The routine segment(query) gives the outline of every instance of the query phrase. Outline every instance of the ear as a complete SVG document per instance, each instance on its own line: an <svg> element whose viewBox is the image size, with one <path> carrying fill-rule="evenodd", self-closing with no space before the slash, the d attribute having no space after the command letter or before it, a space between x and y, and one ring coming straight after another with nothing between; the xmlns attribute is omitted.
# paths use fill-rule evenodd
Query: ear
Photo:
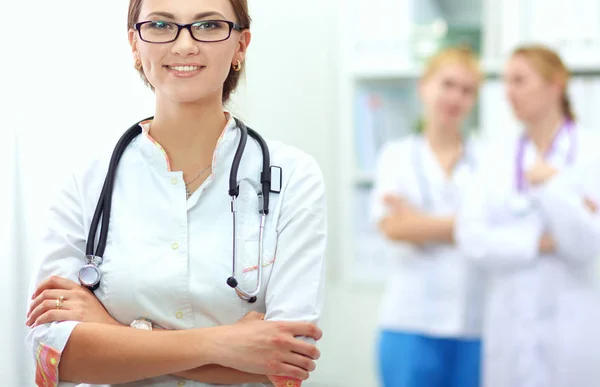
<svg viewBox="0 0 600 387"><path fill-rule="evenodd" d="M550 87L551 91L557 98L562 99L562 94L566 92L565 84L564 80L559 76L556 76L550 83Z"/></svg>
<svg viewBox="0 0 600 387"><path fill-rule="evenodd" d="M241 32L237 50L233 62L234 65L239 59L240 62L244 62L246 55L247 49L250 43L251 39L251 33L247 28Z"/></svg>
<svg viewBox="0 0 600 387"><path fill-rule="evenodd" d="M137 33L134 29L130 29L128 33L128 38L134 60L135 61L141 60L139 57L138 46L137 48L138 42L138 37Z"/></svg>

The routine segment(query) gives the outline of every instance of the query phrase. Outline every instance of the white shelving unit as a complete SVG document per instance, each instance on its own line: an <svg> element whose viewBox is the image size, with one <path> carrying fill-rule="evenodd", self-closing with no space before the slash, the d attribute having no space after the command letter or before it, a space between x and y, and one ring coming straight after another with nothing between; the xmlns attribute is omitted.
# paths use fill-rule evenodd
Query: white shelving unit
<svg viewBox="0 0 600 387"><path fill-rule="evenodd" d="M416 89L423 67L422 60L415 60L413 53L425 52L435 46L427 43L427 39L413 39L414 26L425 23L439 23L440 18L446 21L446 25L453 28L459 27L469 31L480 29L479 43L483 66L487 79L481 91L479 108L475 113L471 124L486 132L501 118L502 125L518 130L504 97L501 78L506 57L517 44L534 41L537 33L545 30L538 12L561 9L563 0L369 0L348 0L348 5L342 8L340 13L341 63L339 75L340 131L339 135L340 157L339 177L345 194L341 199L340 239L339 254L342 258L343 278L355 284L381 284L386 276L390 248L377 234L369 222L368 196L374 180L373 163L376 151L359 154L357 146L378 146L377 141L366 144L374 138L381 142L413 132L420 110ZM586 60L584 55L575 55L567 40L579 38L589 47L600 47L600 7L587 6L586 11L598 11L598 26L590 25L585 28L587 35L554 37L555 41L539 41L559 49L580 85L574 85L580 94L588 87L584 100L593 88L596 102L600 104L600 60ZM394 111L395 117L368 122L377 129L371 136L360 137L365 118L357 107L361 103L373 104ZM369 96L369 91L382 95L387 94L388 102ZM527 25L534 14L537 31ZM386 132L383 141L380 135L382 130ZM596 121L600 130L600 114ZM587 17L588 23L593 24L592 18Z"/></svg>

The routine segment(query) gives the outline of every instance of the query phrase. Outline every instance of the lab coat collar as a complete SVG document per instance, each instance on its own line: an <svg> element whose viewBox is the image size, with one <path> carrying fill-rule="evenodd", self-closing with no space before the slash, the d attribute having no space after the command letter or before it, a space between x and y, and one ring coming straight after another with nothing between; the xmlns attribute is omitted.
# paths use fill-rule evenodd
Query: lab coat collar
<svg viewBox="0 0 600 387"><path fill-rule="evenodd" d="M476 168L475 141L471 136L463 138L463 154L454 167L451 176L447 177L437 159L433 150L429 145L423 135L415 138L416 146L420 146L421 150L420 157L422 157L423 167L427 176L432 179L438 184L445 182L452 181L462 174L463 170L468 170L472 172Z"/></svg>
<svg viewBox="0 0 600 387"><path fill-rule="evenodd" d="M170 174L174 173L181 174L181 171L172 171L169 158L165 150L150 134L151 124L151 119L140 123L142 130L142 134L139 138L139 148L143 158L146 162L160 173L165 174ZM228 154L237 137L237 125L234 118L231 113L225 111L224 113L228 120L222 133L218 140L213 156L212 167L214 176L219 161Z"/></svg>
<svg viewBox="0 0 600 387"><path fill-rule="evenodd" d="M577 158L577 145L578 140L577 136L578 128L576 124L572 124L571 130L560 130L555 137L552 150L545 160L555 167L560 169L568 165ZM535 146L529 137L526 138L524 161L525 165L530 165L535 161L538 152Z"/></svg>

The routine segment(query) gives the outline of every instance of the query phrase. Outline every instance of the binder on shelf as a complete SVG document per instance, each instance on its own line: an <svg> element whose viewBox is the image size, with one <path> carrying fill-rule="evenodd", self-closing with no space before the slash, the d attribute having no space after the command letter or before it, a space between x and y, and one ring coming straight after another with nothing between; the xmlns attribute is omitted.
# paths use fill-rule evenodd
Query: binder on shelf
<svg viewBox="0 0 600 387"><path fill-rule="evenodd" d="M357 164L356 168L364 173L372 172L375 167L377 156L382 147L388 142L407 134L414 132L419 110L414 87L365 87L358 89L355 96L354 113L354 139Z"/></svg>

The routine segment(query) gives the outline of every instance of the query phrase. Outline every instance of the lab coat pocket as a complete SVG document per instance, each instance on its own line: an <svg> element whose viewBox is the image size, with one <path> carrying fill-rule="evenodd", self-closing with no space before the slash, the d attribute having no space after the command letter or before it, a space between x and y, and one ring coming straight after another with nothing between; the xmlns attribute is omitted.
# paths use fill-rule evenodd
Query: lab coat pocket
<svg viewBox="0 0 600 387"><path fill-rule="evenodd" d="M241 263L240 268L241 272L239 276L239 283L245 292L253 292L256 288L258 283L259 265L259 241L256 239L247 239L243 241L242 248L240 252L242 256L240 258ZM260 298L270 277L273 264L275 260L274 256L267 247L266 243L263 247L261 264L262 263L261 275L262 279L261 293L259 295Z"/></svg>

